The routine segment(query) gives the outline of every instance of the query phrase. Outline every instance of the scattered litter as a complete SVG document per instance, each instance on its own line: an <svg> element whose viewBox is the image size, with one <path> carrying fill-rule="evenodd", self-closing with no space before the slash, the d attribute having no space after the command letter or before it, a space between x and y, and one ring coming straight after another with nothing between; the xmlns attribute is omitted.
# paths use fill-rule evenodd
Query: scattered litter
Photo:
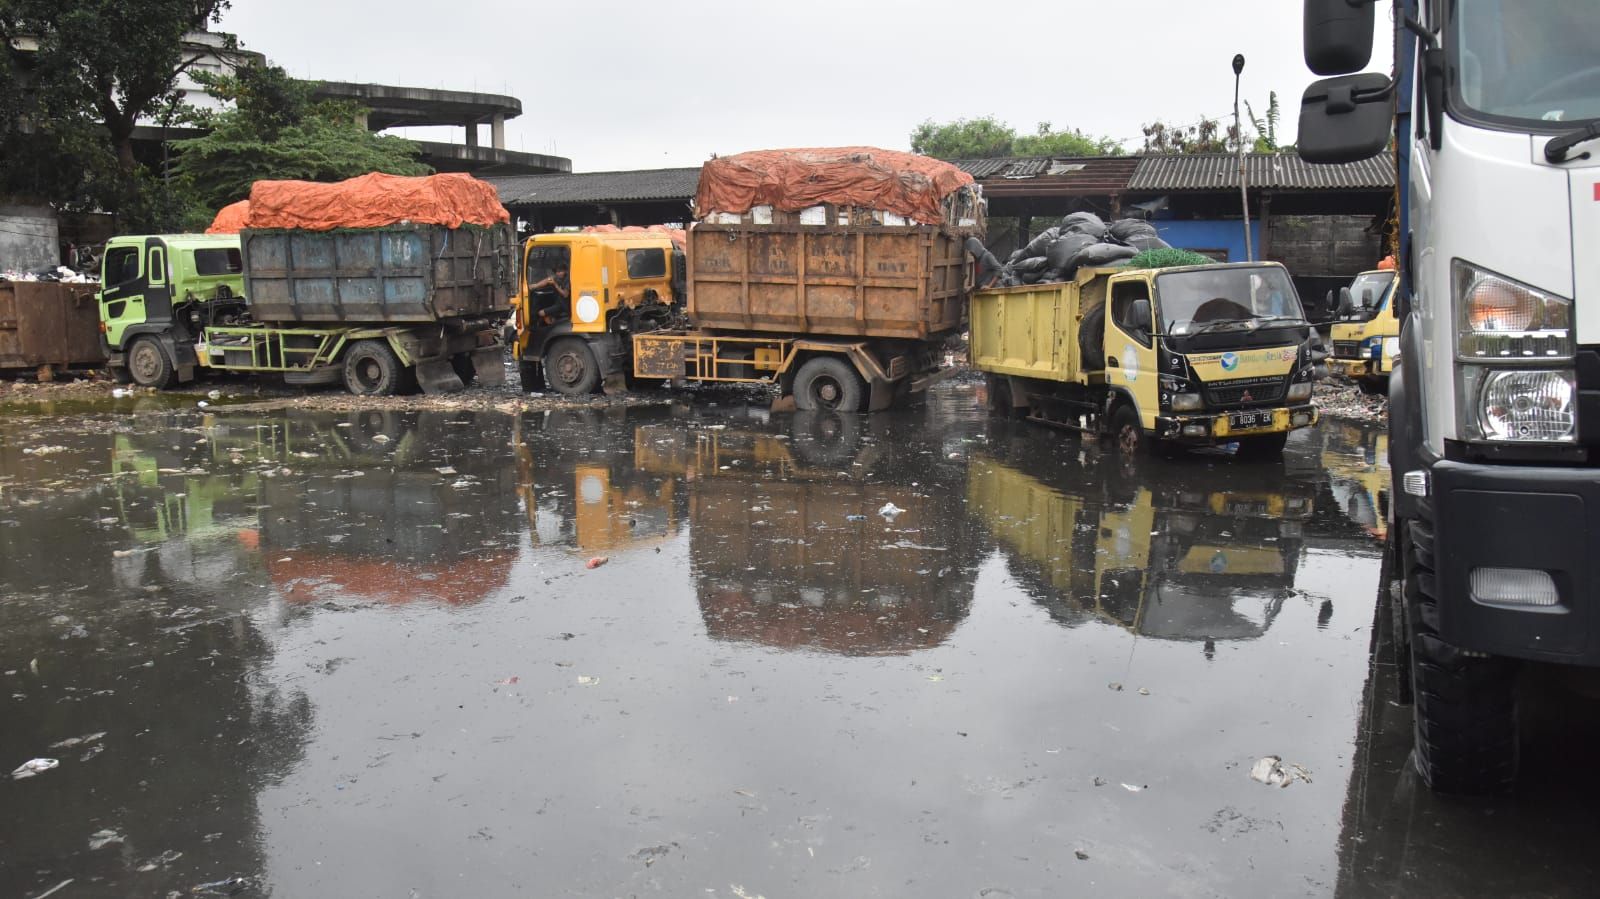
<svg viewBox="0 0 1600 899"><path fill-rule="evenodd" d="M385 444L391 442L391 438L384 434L376 434L371 437L372 442L380 444Z"/></svg>
<svg viewBox="0 0 1600 899"><path fill-rule="evenodd" d="M29 778L41 773L49 771L59 766L59 761L51 758L35 758L24 763L12 772L13 779L17 780Z"/></svg>
<svg viewBox="0 0 1600 899"><path fill-rule="evenodd" d="M878 514L882 517L891 522L897 517L907 510L897 507L894 503L890 502L878 510Z"/></svg>
<svg viewBox="0 0 1600 899"><path fill-rule="evenodd" d="M199 884L191 888L190 893L198 895L225 895L230 896L238 894L251 886L250 880L242 877L232 877L222 880Z"/></svg>
<svg viewBox="0 0 1600 899"><path fill-rule="evenodd" d="M138 872L148 872L167 865L177 860L182 857L183 853L173 850L168 850L160 855L150 859L136 869Z"/></svg>
<svg viewBox="0 0 1600 899"><path fill-rule="evenodd" d="M198 408L204 409L209 407L210 403L204 400L199 400L196 404Z"/></svg>
<svg viewBox="0 0 1600 899"><path fill-rule="evenodd" d="M32 899L45 899L61 890L76 881L72 877L63 881L46 891L37 895Z"/></svg>
<svg viewBox="0 0 1600 899"><path fill-rule="evenodd" d="M577 679L577 683L582 686L592 686L597 685L601 680L597 677L581 675Z"/></svg>
<svg viewBox="0 0 1600 899"><path fill-rule="evenodd" d="M1079 860L1088 860L1090 857L1087 852L1080 849L1074 851L1075 857Z"/></svg>
<svg viewBox="0 0 1600 899"><path fill-rule="evenodd" d="M120 550L114 550L112 554L114 558L125 558L133 556L138 551L131 549L124 549Z"/></svg>
<svg viewBox="0 0 1600 899"><path fill-rule="evenodd" d="M947 458L951 460L956 460L960 458L960 454L957 452L952 452L948 454Z"/></svg>
<svg viewBox="0 0 1600 899"><path fill-rule="evenodd" d="M1096 775L1093 779L1093 786L1098 787L1104 786L1108 782L1103 778Z"/></svg>
<svg viewBox="0 0 1600 899"><path fill-rule="evenodd" d="M1126 791L1137 793L1147 789L1147 786L1134 785L1126 783L1122 783L1121 785Z"/></svg>
<svg viewBox="0 0 1600 899"><path fill-rule="evenodd" d="M207 395L211 400L216 400L222 398L222 392L218 389L210 390Z"/></svg>
<svg viewBox="0 0 1600 899"><path fill-rule="evenodd" d="M457 474L457 470L451 466L443 466L437 468L436 471L441 475L453 475Z"/></svg>
<svg viewBox="0 0 1600 899"><path fill-rule="evenodd" d="M852 522L859 522L866 521L866 516L861 514L850 514L846 516L846 520Z"/></svg>
<svg viewBox="0 0 1600 899"><path fill-rule="evenodd" d="M94 743L106 736L106 732L98 732L79 737L69 738L50 745L50 749L71 748L83 744Z"/></svg>
<svg viewBox="0 0 1600 899"><path fill-rule="evenodd" d="M1300 764L1284 765L1280 756L1267 756L1258 760L1252 767L1250 771L1251 778L1266 785L1286 788L1297 779L1311 784L1312 779L1308 770Z"/></svg>
<svg viewBox="0 0 1600 899"><path fill-rule="evenodd" d="M939 682L944 679L942 675L938 674L927 675L927 680L931 682Z"/></svg>
<svg viewBox="0 0 1600 899"><path fill-rule="evenodd" d="M498 685L503 686L516 685L519 681L519 676L512 676L495 682Z"/></svg>
<svg viewBox="0 0 1600 899"><path fill-rule="evenodd" d="M113 830L107 829L102 829L89 836L88 846L91 851L95 851L110 845L123 843L125 839L123 835Z"/></svg>
<svg viewBox="0 0 1600 899"><path fill-rule="evenodd" d="M1121 692L1124 688L1122 684L1118 682L1113 682L1107 685L1109 689L1115 692Z"/></svg>
<svg viewBox="0 0 1600 899"><path fill-rule="evenodd" d="M1146 688L1140 687L1137 692L1141 695L1147 696L1151 695L1150 691Z"/></svg>
<svg viewBox="0 0 1600 899"><path fill-rule="evenodd" d="M600 567L606 564L610 558L603 556L597 556L589 559L586 564L586 568L592 570Z"/></svg>
<svg viewBox="0 0 1600 899"><path fill-rule="evenodd" d="M50 455L67 451L67 447L59 445L44 445L42 446L25 448L22 450L23 454L39 456Z"/></svg>
<svg viewBox="0 0 1600 899"><path fill-rule="evenodd" d="M113 398L123 398L129 395L129 391L123 388L114 388L111 393Z"/></svg>

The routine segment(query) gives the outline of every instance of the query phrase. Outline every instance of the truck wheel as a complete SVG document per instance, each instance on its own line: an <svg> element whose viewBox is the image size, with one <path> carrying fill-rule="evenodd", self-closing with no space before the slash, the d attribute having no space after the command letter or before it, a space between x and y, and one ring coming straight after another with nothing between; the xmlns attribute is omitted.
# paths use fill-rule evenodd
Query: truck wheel
<svg viewBox="0 0 1600 899"><path fill-rule="evenodd" d="M1116 447L1125 454L1131 456L1144 453L1150 450L1154 442L1146 433L1133 406L1125 403L1118 407L1111 417L1109 433Z"/></svg>
<svg viewBox="0 0 1600 899"><path fill-rule="evenodd" d="M1388 389L1387 379L1383 378L1365 377L1357 379L1357 384L1359 389L1363 394L1370 395L1387 395Z"/></svg>
<svg viewBox="0 0 1600 899"><path fill-rule="evenodd" d="M174 379L174 366L157 338L149 336L136 338L128 353L128 370L133 382L141 386L162 389L169 387Z"/></svg>
<svg viewBox="0 0 1600 899"><path fill-rule="evenodd" d="M380 396L393 395L399 391L404 380L403 367L392 349L386 342L377 340L360 340L345 351L344 374L345 385L350 393L359 396Z"/></svg>
<svg viewBox="0 0 1600 899"><path fill-rule="evenodd" d="M1413 520L1405 533L1403 593L1406 605L1415 724L1415 766L1426 783L1438 793L1483 794L1504 791L1514 784L1518 763L1517 713L1515 695L1518 666L1510 660L1470 654L1445 642L1434 629L1438 618L1432 528Z"/></svg>
<svg viewBox="0 0 1600 899"><path fill-rule="evenodd" d="M988 388L989 410L992 415L1009 419L1016 419L1026 417L1028 410L1024 407L1015 406L1009 377L992 374L988 376Z"/></svg>
<svg viewBox="0 0 1600 899"><path fill-rule="evenodd" d="M522 360L519 364L519 376L522 392L527 393L541 392L547 388L541 363Z"/></svg>
<svg viewBox="0 0 1600 899"><path fill-rule="evenodd" d="M1282 432L1273 434L1251 437L1241 437L1238 453L1241 458L1256 459L1271 459L1281 456L1286 445L1289 432Z"/></svg>
<svg viewBox="0 0 1600 899"><path fill-rule="evenodd" d="M861 410L865 395L865 386L856 372L847 362L832 356L816 356L802 364L795 378L794 393L796 408L803 411L822 411L855 412Z"/></svg>
<svg viewBox="0 0 1600 899"><path fill-rule="evenodd" d="M470 353L457 353L451 357L451 366L464 387L470 386L476 378L476 369Z"/></svg>
<svg viewBox="0 0 1600 899"><path fill-rule="evenodd" d="M544 371L547 382L557 392L571 396L594 394L600 383L599 365L589 346L582 339L569 337L556 340L544 356Z"/></svg>

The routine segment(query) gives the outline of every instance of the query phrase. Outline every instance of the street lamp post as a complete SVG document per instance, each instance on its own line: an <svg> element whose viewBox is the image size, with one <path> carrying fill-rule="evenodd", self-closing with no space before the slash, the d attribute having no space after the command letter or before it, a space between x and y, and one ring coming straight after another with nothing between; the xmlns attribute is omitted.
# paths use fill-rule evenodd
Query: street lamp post
<svg viewBox="0 0 1600 899"><path fill-rule="evenodd" d="M1244 235L1246 251L1246 261L1253 261L1253 251L1248 196L1247 179L1244 154L1243 136L1239 112L1240 79L1245 65L1245 57L1241 54L1236 54L1232 61L1232 68L1235 75L1234 120L1234 133L1238 166L1244 227Z"/></svg>

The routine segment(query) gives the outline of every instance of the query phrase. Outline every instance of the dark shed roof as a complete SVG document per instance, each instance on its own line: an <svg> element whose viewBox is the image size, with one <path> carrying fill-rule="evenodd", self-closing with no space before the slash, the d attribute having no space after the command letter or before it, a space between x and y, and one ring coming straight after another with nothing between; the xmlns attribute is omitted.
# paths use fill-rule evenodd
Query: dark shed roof
<svg viewBox="0 0 1600 899"><path fill-rule="evenodd" d="M1097 195L1123 192L1139 163L1138 157L1013 157L957 160L953 163L982 183L987 196L1000 196L1014 193L1072 195Z"/></svg>
<svg viewBox="0 0 1600 899"><path fill-rule="evenodd" d="M1392 157L1385 155L1354 163L1323 165L1306 163L1296 155L1246 154L1244 158L1250 188L1304 190L1393 190L1395 181ZM1208 191L1239 188L1239 166L1237 157L1230 154L1194 154L1190 155L1153 155L1140 157L1137 169L1128 182L1127 189L1134 192Z"/></svg>
<svg viewBox="0 0 1600 899"><path fill-rule="evenodd" d="M483 179L496 187L502 204L508 206L535 206L663 201L686 201L694 196L698 183L700 167L607 172L487 177Z"/></svg>

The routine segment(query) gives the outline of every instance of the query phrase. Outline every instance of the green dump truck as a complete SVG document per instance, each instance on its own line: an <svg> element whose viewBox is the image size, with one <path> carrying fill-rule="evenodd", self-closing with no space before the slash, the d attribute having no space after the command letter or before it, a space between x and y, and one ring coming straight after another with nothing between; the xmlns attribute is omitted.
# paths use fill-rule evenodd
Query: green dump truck
<svg viewBox="0 0 1600 899"><path fill-rule="evenodd" d="M1243 452L1273 454L1282 450L1289 432L1315 424L1318 415L1311 402L1313 380L1325 372L1320 351L1286 269L1275 263L1235 263L1153 269L1083 268L1066 282L986 289L974 293L971 305L971 354L974 367L988 374L990 403L996 412L1111 437L1129 451L1184 444L1204 445L1238 441Z"/></svg>
<svg viewBox="0 0 1600 899"><path fill-rule="evenodd" d="M246 230L237 235L150 235L113 237L104 252L99 307L102 337L112 373L122 380L158 388L194 380L199 370L280 374L289 385L344 384L351 393L365 395L459 390L472 379L498 384L504 377L499 326L509 312L515 265L514 240L509 226L453 228L405 223L386 227L329 231Z"/></svg>

